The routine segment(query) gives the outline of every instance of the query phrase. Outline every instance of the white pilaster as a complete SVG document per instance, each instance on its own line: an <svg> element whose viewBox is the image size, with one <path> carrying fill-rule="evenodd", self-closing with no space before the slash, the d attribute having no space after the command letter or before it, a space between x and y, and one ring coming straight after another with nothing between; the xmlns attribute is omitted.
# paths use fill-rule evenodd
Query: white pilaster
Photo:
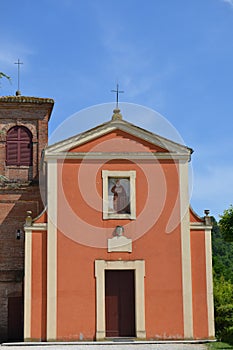
<svg viewBox="0 0 233 350"><path fill-rule="evenodd" d="M188 339L193 338L193 318L192 295L192 282L191 259L190 231L189 201L188 176L188 162L179 162L179 173L180 197L181 231L181 238L182 260L182 278L183 300L183 311L184 333L184 337Z"/></svg>
<svg viewBox="0 0 233 350"><path fill-rule="evenodd" d="M32 230L30 229L25 228L25 267L24 288L24 340L30 340L31 338L31 317L32 287Z"/></svg>
<svg viewBox="0 0 233 350"><path fill-rule="evenodd" d="M48 192L47 196L48 210L48 222L47 245L47 341L56 340L57 336L57 160L49 160L48 165Z"/></svg>
<svg viewBox="0 0 233 350"><path fill-rule="evenodd" d="M212 267L212 256L211 235L211 230L206 228L205 233L205 246L206 266L206 278L207 298L207 302L208 322L208 328L209 338L214 338L215 336L214 315L214 309L213 288Z"/></svg>

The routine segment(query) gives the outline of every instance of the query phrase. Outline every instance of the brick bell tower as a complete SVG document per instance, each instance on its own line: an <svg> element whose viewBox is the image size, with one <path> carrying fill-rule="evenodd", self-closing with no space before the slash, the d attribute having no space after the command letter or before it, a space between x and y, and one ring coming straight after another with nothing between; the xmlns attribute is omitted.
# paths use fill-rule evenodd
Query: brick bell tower
<svg viewBox="0 0 233 350"><path fill-rule="evenodd" d="M23 227L28 210L32 211L32 216L36 217L44 207L40 196L39 183L39 172L41 164L41 157L48 140L48 122L50 118L54 103L53 99L21 96L21 95L14 96L0 97L0 313L1 317L0 328L0 342L7 341L16 341L23 340L23 302L24 260L24 240Z"/></svg>

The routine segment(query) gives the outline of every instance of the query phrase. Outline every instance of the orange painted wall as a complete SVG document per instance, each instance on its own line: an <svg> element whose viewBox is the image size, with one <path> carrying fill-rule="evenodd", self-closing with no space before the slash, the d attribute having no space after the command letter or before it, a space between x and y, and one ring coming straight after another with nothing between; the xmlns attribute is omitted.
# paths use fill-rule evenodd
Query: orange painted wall
<svg viewBox="0 0 233 350"><path fill-rule="evenodd" d="M192 208L190 208L190 222L204 222L204 219L200 217L194 212Z"/></svg>
<svg viewBox="0 0 233 350"><path fill-rule="evenodd" d="M166 161L155 164L148 162L135 163L121 160L123 161L95 162L67 161L58 165L58 173L58 271L57 284L58 292L57 315L57 331L58 339L95 339L95 325L96 319L94 263L95 259L114 260L129 260L144 259L146 268L145 287L145 305L147 338L183 338L183 332L181 253L180 228L178 220L179 216L179 198L177 165L170 161ZM101 172L103 170L136 170L136 197L137 219L132 221L128 220L102 220L102 181ZM116 225L125 225L125 236L133 238L133 253L107 253L107 248L94 247L99 242L107 242L107 238L110 238ZM175 224L170 233L166 233L168 221L172 214ZM90 198L86 196L93 190L95 194ZM85 247L85 240L90 245ZM144 233L140 238L140 231Z"/></svg>
<svg viewBox="0 0 233 350"><path fill-rule="evenodd" d="M32 292L31 315L31 339L39 341L46 340L46 304L47 282L47 233L44 231L34 231L32 234Z"/></svg>
<svg viewBox="0 0 233 350"><path fill-rule="evenodd" d="M108 148L103 148L103 152L113 151L116 152L122 151L127 152L135 152L136 146L140 147L144 148L144 151L151 152L151 151L156 152L167 152L167 150L161 147L152 144L148 142L131 135L130 138L126 132L120 130L116 130L106 134L87 143L81 145L70 150L72 152L93 152L96 148L100 149L102 145L108 145ZM124 148L127 143L127 149Z"/></svg>
<svg viewBox="0 0 233 350"><path fill-rule="evenodd" d="M206 278L205 245L205 233L203 229L198 231L191 231L191 247L192 277L193 299L193 317L194 337L198 339L199 338L208 338L208 320L207 309Z"/></svg>

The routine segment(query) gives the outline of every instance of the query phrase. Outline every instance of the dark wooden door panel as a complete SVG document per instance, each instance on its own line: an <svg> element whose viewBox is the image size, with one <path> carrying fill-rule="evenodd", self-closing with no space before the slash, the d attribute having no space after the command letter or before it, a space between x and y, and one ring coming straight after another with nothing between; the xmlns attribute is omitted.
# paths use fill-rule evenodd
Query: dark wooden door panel
<svg viewBox="0 0 233 350"><path fill-rule="evenodd" d="M8 341L23 341L23 298L21 297L9 297L8 300Z"/></svg>
<svg viewBox="0 0 233 350"><path fill-rule="evenodd" d="M134 270L107 270L105 274L105 296L106 318L106 337L131 337L135 336L135 300L134 277Z"/></svg>
<svg viewBox="0 0 233 350"><path fill-rule="evenodd" d="M128 271L123 271L120 278L121 291L120 296L120 320L121 320L119 325L120 329L119 330L120 336L126 337L129 336L135 336L135 302L134 279L134 271L126 270Z"/></svg>
<svg viewBox="0 0 233 350"><path fill-rule="evenodd" d="M106 321L107 337L118 337L119 335L119 329L118 322L119 324L118 313L118 307L119 309L118 302L118 296L106 296Z"/></svg>

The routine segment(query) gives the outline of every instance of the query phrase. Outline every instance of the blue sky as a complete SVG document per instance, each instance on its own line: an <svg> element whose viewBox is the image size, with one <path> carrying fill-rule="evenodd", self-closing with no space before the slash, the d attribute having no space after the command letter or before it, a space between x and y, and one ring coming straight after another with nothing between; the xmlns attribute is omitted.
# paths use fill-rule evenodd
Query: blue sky
<svg viewBox="0 0 233 350"><path fill-rule="evenodd" d="M54 0L29 1L1 0L0 48L0 70L12 77L12 84L2 79L0 90L0 95L13 95L17 89L17 66L13 64L19 58L24 63L21 67L21 91L23 95L54 98L56 102L50 124L50 134L70 116L80 110L96 105L107 103L106 114L84 118L79 114L70 133L81 131L110 119L112 113L108 103L113 102L115 97L110 90L115 88L117 79L124 93L120 97L120 101L145 106L158 112L169 121L180 134L186 144L195 150L192 158L193 178L192 206L201 216L204 209L209 208L216 219L233 201L233 166L232 162L233 146L232 130L233 126L233 0ZM144 117L134 118L123 113L125 119L156 133L160 131L156 119Z"/></svg>

